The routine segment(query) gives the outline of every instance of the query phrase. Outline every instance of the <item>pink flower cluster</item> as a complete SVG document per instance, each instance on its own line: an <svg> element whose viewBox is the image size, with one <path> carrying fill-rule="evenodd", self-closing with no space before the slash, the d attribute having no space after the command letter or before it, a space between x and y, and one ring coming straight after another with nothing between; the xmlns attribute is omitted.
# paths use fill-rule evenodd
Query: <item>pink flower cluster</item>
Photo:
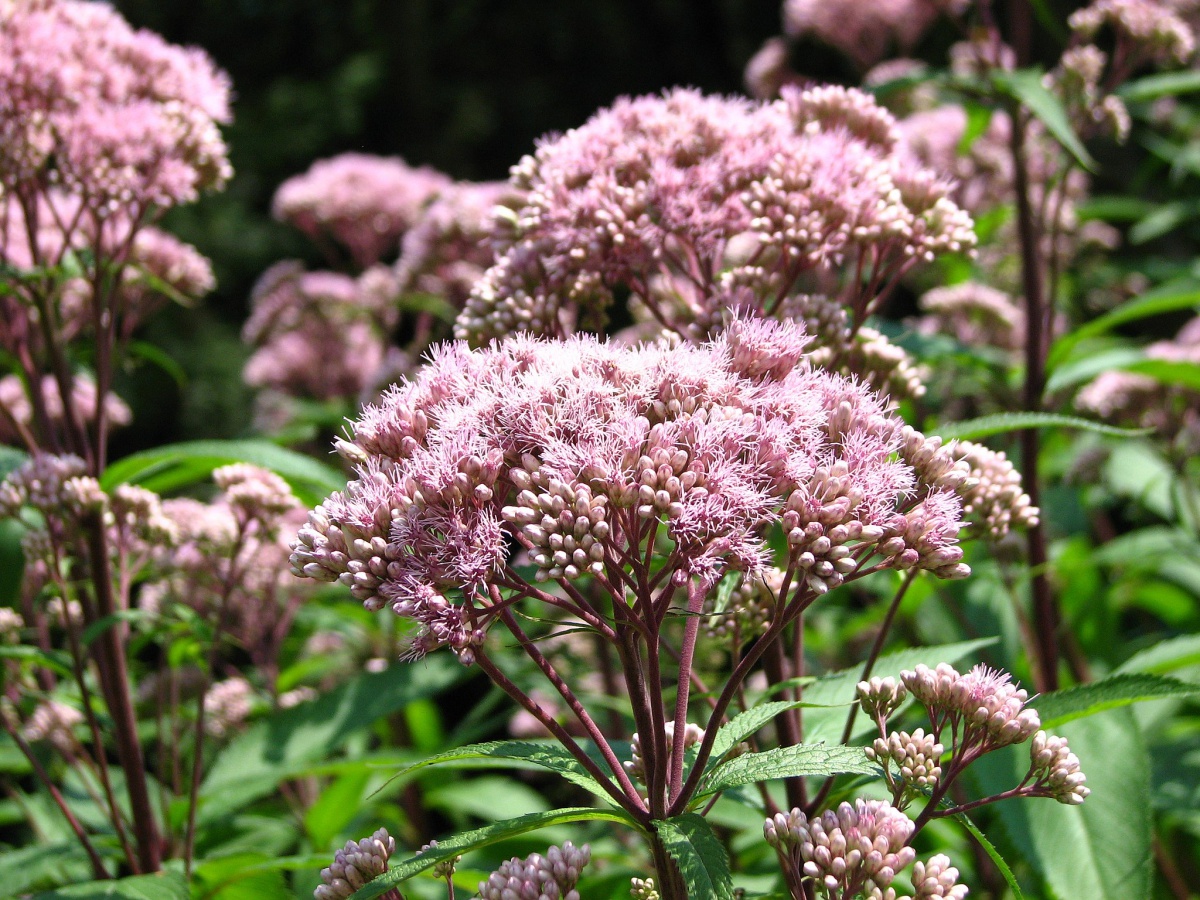
<svg viewBox="0 0 1200 900"><path fill-rule="evenodd" d="M341 442L340 451L358 464L356 480L312 511L293 546L291 565L297 575L345 584L370 608L390 607L423 627L418 652L448 643L466 657L489 623L489 589L501 583L514 547L524 547L542 579L617 578L616 569L656 533L670 541L662 578L681 585L694 577L712 585L728 569L758 574L771 560L763 540L767 527L780 524L799 583L819 594L869 566L927 569L944 578L968 574L955 541L961 517L956 491L967 473L950 455L908 428L867 388L802 362L807 340L794 324L736 319L722 336L705 345L620 347L583 337L547 342L520 335L476 352L461 344L440 347L417 377L390 390L353 424L353 443Z"/></svg>
<svg viewBox="0 0 1200 900"><path fill-rule="evenodd" d="M220 186L232 173L218 125L229 121L229 81L202 51L175 47L151 32L132 29L109 5L78 0L6 0L0 7L0 183L9 188L52 180L86 201L92 212L130 211L135 219L149 207L166 207L194 200L201 191Z"/></svg>
<svg viewBox="0 0 1200 900"><path fill-rule="evenodd" d="M896 122L865 93L835 86L803 90L787 89L782 100L764 105L677 89L662 96L620 100L579 128L546 142L513 169L513 185L527 192L524 206L497 219L504 252L475 288L455 331L461 337L477 343L518 330L562 336L581 328L598 329L615 290L628 289L657 327L702 340L735 308L749 307L759 314L771 312L803 276L845 281L851 298L866 290L858 306L866 307L895 275L942 253L969 250L975 241L971 219L949 198L950 184L897 152Z"/></svg>
<svg viewBox="0 0 1200 900"><path fill-rule="evenodd" d="M363 269L396 252L401 235L411 227L426 206L452 183L448 177L428 167L413 168L397 157L386 158L356 153L348 153L315 163L307 172L289 179L280 186L274 198L273 211L276 218L291 223L319 245L331 239L346 249L357 267Z"/></svg>

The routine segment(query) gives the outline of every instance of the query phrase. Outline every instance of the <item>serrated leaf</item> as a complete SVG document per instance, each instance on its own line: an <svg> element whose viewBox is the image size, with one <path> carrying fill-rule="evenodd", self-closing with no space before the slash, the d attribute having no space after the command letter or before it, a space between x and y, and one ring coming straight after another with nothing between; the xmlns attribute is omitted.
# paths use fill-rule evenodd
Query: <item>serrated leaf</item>
<svg viewBox="0 0 1200 900"><path fill-rule="evenodd" d="M189 889L183 877L175 873L162 873L154 875L137 876L123 879L99 881L65 887L35 895L35 900L93 900L178 900L189 900Z"/></svg>
<svg viewBox="0 0 1200 900"><path fill-rule="evenodd" d="M1148 429L1129 429L1117 427L1075 416L1052 413L1025 412L1021 413L1002 413L959 422L946 423L935 428L933 432L946 439L974 440L996 434L1016 432L1029 429L1057 427L1069 428L1118 437L1132 437L1146 434Z"/></svg>
<svg viewBox="0 0 1200 900"><path fill-rule="evenodd" d="M1126 347L1117 347L1090 353L1085 350L1076 357L1065 361L1054 369L1046 384L1046 393L1051 394L1064 388L1090 381L1104 372L1122 368L1145 359L1143 350Z"/></svg>
<svg viewBox="0 0 1200 900"><path fill-rule="evenodd" d="M439 754L409 766L396 777L408 776L422 769L467 760L487 759L520 767L535 767L556 772L569 781L599 796L610 799L609 795L572 755L560 745L550 742L514 741L489 742L469 745Z"/></svg>
<svg viewBox="0 0 1200 900"><path fill-rule="evenodd" d="M784 711L802 706L804 704L787 701L771 701L759 704L735 716L727 723L719 728L712 747L710 758L710 766L719 763L724 756L738 744L750 737Z"/></svg>
<svg viewBox="0 0 1200 900"><path fill-rule="evenodd" d="M668 853L677 865L685 883L688 897L716 900L732 900L732 883L728 855L706 820L693 812L654 823L657 832Z"/></svg>
<svg viewBox="0 0 1200 900"><path fill-rule="evenodd" d="M1001 855L991 842L966 814L960 813L952 817L968 831L996 866L1012 891L1014 900L1024 900L1024 896L1013 872Z"/></svg>
<svg viewBox="0 0 1200 900"><path fill-rule="evenodd" d="M202 440L163 446L128 456L111 464L101 476L101 484L106 491L122 483L138 484L160 493L170 492L205 479L218 467L238 462L250 463L273 471L286 481L302 502L314 506L331 493L345 488L346 480L339 471L307 456L266 441L254 440Z"/></svg>
<svg viewBox="0 0 1200 900"><path fill-rule="evenodd" d="M1158 643L1134 655L1118 668L1117 672L1138 672L1156 674L1161 674L1200 663L1200 635L1195 634L1182 636Z"/></svg>
<svg viewBox="0 0 1200 900"><path fill-rule="evenodd" d="M1000 92L1018 101L1044 124L1052 136L1087 170L1094 170L1095 162L1073 129L1066 111L1059 99L1045 87L1042 81L1043 73L1035 69L1023 69L1014 71L998 71L992 74L993 82Z"/></svg>
<svg viewBox="0 0 1200 900"><path fill-rule="evenodd" d="M1189 71L1162 73L1143 77L1123 84L1115 91L1125 102L1150 101L1166 96L1172 96L1200 91L1200 71L1188 70Z"/></svg>
<svg viewBox="0 0 1200 900"><path fill-rule="evenodd" d="M587 821L603 821L619 823L638 829L636 823L624 813L616 810L584 808L568 808L523 816L490 825L438 841L436 846L416 856L397 861L395 857L389 862L389 870L353 894L350 900L371 900L411 877L434 866L438 862L509 838L551 826Z"/></svg>
<svg viewBox="0 0 1200 900"><path fill-rule="evenodd" d="M1044 728L1053 728L1064 723L1118 707L1151 700L1200 695L1200 686L1164 676L1141 673L1120 673L1098 681L1038 696L1030 703L1038 710Z"/></svg>
<svg viewBox="0 0 1200 900"><path fill-rule="evenodd" d="M748 753L734 758L715 767L707 777L698 796L706 796L737 786L784 778L802 776L829 776L841 774L871 774L878 771L877 767L866 759L862 748L842 745L801 744L775 748L757 753Z"/></svg>

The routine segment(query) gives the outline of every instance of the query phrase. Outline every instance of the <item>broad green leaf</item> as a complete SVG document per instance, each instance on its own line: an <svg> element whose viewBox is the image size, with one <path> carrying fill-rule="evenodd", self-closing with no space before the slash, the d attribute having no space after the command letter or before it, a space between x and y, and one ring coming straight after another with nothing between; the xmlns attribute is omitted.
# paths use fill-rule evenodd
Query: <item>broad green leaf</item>
<svg viewBox="0 0 1200 900"><path fill-rule="evenodd" d="M840 745L806 744L774 748L758 753L748 753L729 760L715 767L706 778L698 796L706 796L737 786L776 779L801 776L828 776L842 774L873 774L879 769L865 757L862 748Z"/></svg>
<svg viewBox="0 0 1200 900"><path fill-rule="evenodd" d="M1124 367L1126 371L1143 375L1165 384L1182 386L1194 391L1200 391L1200 364L1149 358Z"/></svg>
<svg viewBox="0 0 1200 900"><path fill-rule="evenodd" d="M548 811L549 805L544 796L532 787L510 777L498 775L486 775L469 779L447 779L429 786L423 794L425 804L430 808L439 810L451 816L472 816L483 821L496 821L505 818Z"/></svg>
<svg viewBox="0 0 1200 900"><path fill-rule="evenodd" d="M1130 710L1124 709L1068 723L1055 731L1068 739L1071 750L1076 753L1092 793L1081 806L1067 806L1047 799L1030 801L1010 800L997 805L997 810L1013 844L1046 881L1049 896L1062 900L1147 900L1150 896L1152 867L1150 783L1150 765L1140 730ZM991 756L998 756L999 769L1007 765L1005 781L1009 787L1024 775L1030 762L1024 745L1004 754L992 754L981 762L992 763Z"/></svg>
<svg viewBox="0 0 1200 900"><path fill-rule="evenodd" d="M1200 217L1200 201L1188 199L1165 203L1158 206L1130 229L1128 236L1129 242L1134 245L1144 244L1163 236L1188 222Z"/></svg>
<svg viewBox="0 0 1200 900"><path fill-rule="evenodd" d="M543 813L530 814L490 825L438 841L436 846L418 855L401 860L391 859L388 871L357 891L349 900L371 900L411 877L433 867L436 863L475 849L546 827L588 821L603 821L624 824L637 829L637 824L622 811L586 808L567 808Z"/></svg>
<svg viewBox="0 0 1200 900"><path fill-rule="evenodd" d="M687 814L653 823L667 852L678 866L690 898L704 898L708 900L732 900L732 883L728 855L707 821L696 813Z"/></svg>
<svg viewBox="0 0 1200 900"><path fill-rule="evenodd" d="M1116 195L1090 197L1079 204L1076 209L1076 213L1080 220L1099 220L1111 222L1132 222L1142 219L1156 207L1152 201L1139 198Z"/></svg>
<svg viewBox="0 0 1200 900"><path fill-rule="evenodd" d="M1024 896L1016 877L1007 863L991 842L970 819L965 813L955 814L954 819L958 822L970 833L1001 873L1013 893L1014 900L1024 900Z"/></svg>
<svg viewBox="0 0 1200 900"><path fill-rule="evenodd" d="M1018 101L1044 124L1057 141L1087 170L1094 170L1095 162L1073 130L1067 113L1059 99L1044 86L1042 72L1035 69L1023 69L1014 71L997 71L992 76L995 86L1004 94Z"/></svg>
<svg viewBox="0 0 1200 900"><path fill-rule="evenodd" d="M1125 102L1140 101L1149 101L1164 97L1200 91L1200 71L1188 70L1188 71L1163 73L1143 77L1121 85L1116 92Z"/></svg>
<svg viewBox="0 0 1200 900"><path fill-rule="evenodd" d="M1053 393L1062 389L1089 381L1103 373L1115 369L1121 369L1145 359L1144 353L1139 349L1124 347L1117 347L1090 353L1085 349L1070 360L1066 360L1054 369L1046 384L1046 393Z"/></svg>
<svg viewBox="0 0 1200 900"><path fill-rule="evenodd" d="M1158 643L1134 655L1118 668L1118 672L1138 672L1154 674L1161 674L1181 668L1200 664L1200 635L1194 634L1179 637Z"/></svg>
<svg viewBox="0 0 1200 900"><path fill-rule="evenodd" d="M1069 428L1120 437L1129 437L1146 434L1146 429L1130 429L1120 428L1075 416L1052 413L1025 412L1021 413L1002 413L959 422L944 423L932 430L940 436L947 439L975 440L995 434L1016 432L1029 429L1057 427Z"/></svg>
<svg viewBox="0 0 1200 900"><path fill-rule="evenodd" d="M277 713L253 725L220 753L201 787L201 817L217 817L270 793L279 781L303 771L343 746L349 737L415 699L431 696L463 679L468 672L447 654L430 656L419 664L391 666L383 672L362 674L324 697Z"/></svg>
<svg viewBox="0 0 1200 900"><path fill-rule="evenodd" d="M272 471L284 478L302 502L314 506L332 492L344 489L346 482L345 477L335 469L309 457L269 442L257 440L202 440L163 446L131 455L111 464L102 475L101 484L107 491L121 483L136 483L163 494L206 479L217 467L238 462L250 463Z"/></svg>
<svg viewBox="0 0 1200 900"><path fill-rule="evenodd" d="M410 766L398 775L406 777L424 768L448 764L469 759L488 759L515 767L525 768L534 767L555 771L567 780L601 797L609 798L608 794L571 754L558 744L550 742L515 741L499 741L470 745L436 755Z"/></svg>
<svg viewBox="0 0 1200 900"><path fill-rule="evenodd" d="M738 744L750 737L784 711L803 705L787 701L771 701L759 704L735 716L726 724L720 727L714 741L710 757L710 765L720 762L723 757Z"/></svg>
<svg viewBox="0 0 1200 900"><path fill-rule="evenodd" d="M43 836L41 840L19 848L0 852L0 883L8 896L20 896L39 889L66 882L78 881L92 877L92 869L82 848L77 839L68 832L60 839L53 836Z"/></svg>
<svg viewBox="0 0 1200 900"><path fill-rule="evenodd" d="M321 793L304 815L304 826L314 848L328 847L335 837L359 814L372 772L364 768L356 771L350 771L333 780Z"/></svg>
<svg viewBox="0 0 1200 900"><path fill-rule="evenodd" d="M1038 710L1044 728L1053 728L1063 723L1115 708L1145 701L1188 696L1200 695L1200 686L1164 676L1141 673L1120 673L1098 681L1038 696L1030 703Z"/></svg>
<svg viewBox="0 0 1200 900"><path fill-rule="evenodd" d="M806 740L839 743L850 706L854 700L856 684L862 679L863 665L824 676L805 689L803 696L805 702L833 708L823 709L806 709L804 723ZM997 643L995 638L985 638L945 645L904 650L881 656L876 662L872 674L879 677L897 677L902 670L909 670L920 664L931 666L944 662L956 665L969 658L973 658L979 650ZM858 725L850 739L868 732L874 727L863 715L855 718Z"/></svg>
<svg viewBox="0 0 1200 900"><path fill-rule="evenodd" d="M187 883L181 875L174 873L162 873L154 875L138 876L116 880L99 881L65 887L35 895L35 900L100 900L105 897L109 900L188 900L189 894Z"/></svg>
<svg viewBox="0 0 1200 900"><path fill-rule="evenodd" d="M1076 328L1056 341L1051 349L1047 365L1052 369L1065 361L1071 349L1083 339L1101 334L1126 323L1157 315L1195 308L1200 304L1200 286L1195 279L1190 277L1176 280L1160 286L1143 295L1125 302L1104 314Z"/></svg>

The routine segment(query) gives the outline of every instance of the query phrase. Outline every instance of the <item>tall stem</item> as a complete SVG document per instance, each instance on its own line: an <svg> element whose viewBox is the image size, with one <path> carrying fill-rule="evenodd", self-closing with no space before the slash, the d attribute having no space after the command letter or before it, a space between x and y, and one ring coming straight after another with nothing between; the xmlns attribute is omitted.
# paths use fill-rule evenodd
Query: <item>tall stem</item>
<svg viewBox="0 0 1200 900"><path fill-rule="evenodd" d="M1014 104L1010 109L1011 122L1010 149L1013 161L1023 288L1026 320L1025 375L1023 406L1026 411L1035 412L1042 408L1046 379L1046 364L1052 311L1045 299L1039 238L1029 195L1029 181L1025 142L1028 119L1019 105ZM1035 649L1035 680L1039 692L1054 690L1058 687L1059 647L1058 643L1059 611L1047 574L1048 552L1044 527L1040 522L1027 530L1027 549L1031 571ZM1040 444L1039 432L1034 428L1021 432L1021 455L1024 486L1032 505L1040 506L1038 463Z"/></svg>

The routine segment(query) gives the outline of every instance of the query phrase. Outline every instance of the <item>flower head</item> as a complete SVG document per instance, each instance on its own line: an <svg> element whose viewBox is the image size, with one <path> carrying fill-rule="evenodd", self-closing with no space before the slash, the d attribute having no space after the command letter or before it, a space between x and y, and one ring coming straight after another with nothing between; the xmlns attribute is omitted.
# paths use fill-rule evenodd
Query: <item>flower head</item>
<svg viewBox="0 0 1200 900"><path fill-rule="evenodd" d="M582 870L590 858L590 847L586 844L578 848L568 841L561 848L551 845L545 856L535 853L523 860L515 857L504 863L484 881L478 885L479 900L579 900L580 894L575 888Z"/></svg>
<svg viewBox="0 0 1200 900"><path fill-rule="evenodd" d="M383 827L370 836L359 841L351 841L335 853L333 864L321 871L322 884L314 890L314 900L345 900L365 884L387 871L389 858L396 848L395 841Z"/></svg>

